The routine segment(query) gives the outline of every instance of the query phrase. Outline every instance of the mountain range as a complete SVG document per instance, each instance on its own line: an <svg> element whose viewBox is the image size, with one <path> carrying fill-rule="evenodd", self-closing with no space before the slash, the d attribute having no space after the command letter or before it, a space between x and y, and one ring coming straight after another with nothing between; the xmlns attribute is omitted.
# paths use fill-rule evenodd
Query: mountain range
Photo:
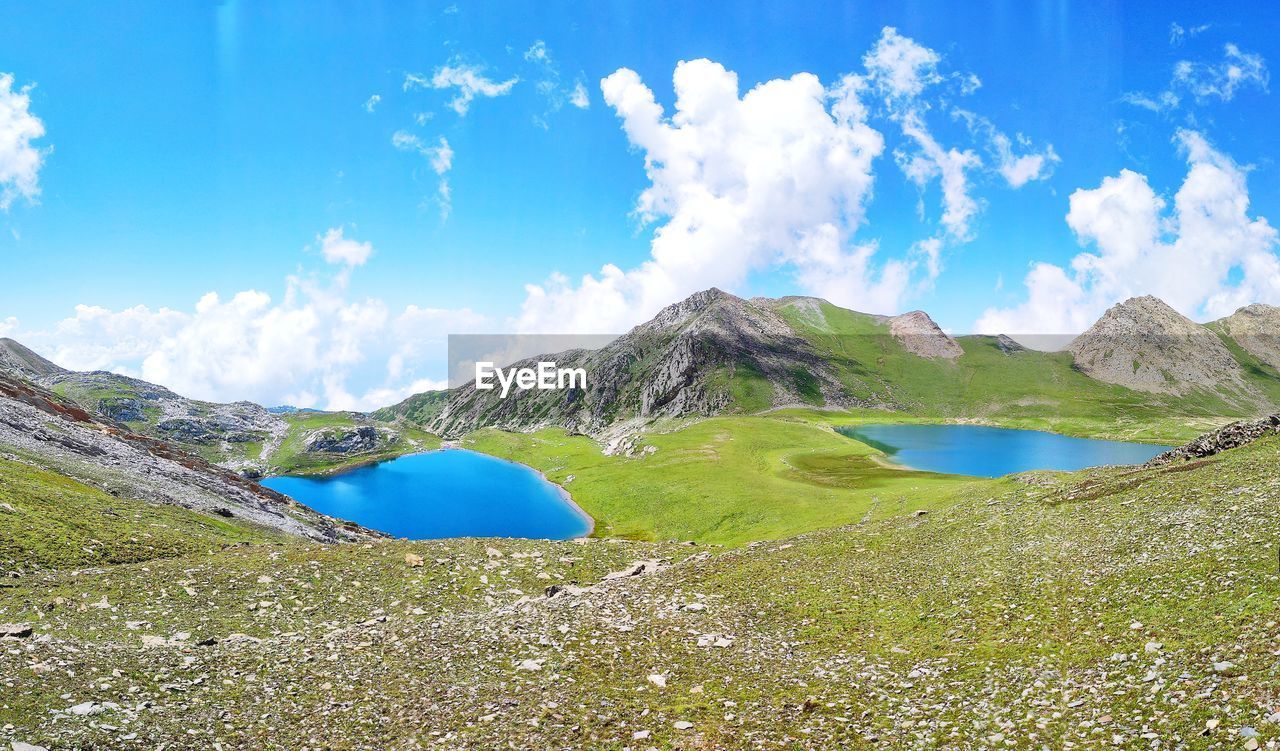
<svg viewBox="0 0 1280 751"><path fill-rule="evenodd" d="M1071 433L1071 419L1099 423L1119 417L1153 420L1163 417L1241 417L1265 413L1280 402L1280 308L1254 304L1210 325L1197 324L1154 297L1136 297L1113 307L1062 352L1031 351L1008 336L949 336L923 310L892 317L857 313L813 297L743 299L713 288L676 303L601 349L544 354L514 364L527 367L543 360L588 371L588 387L568 392L520 390L503 398L469 384L444 392L428 392L374 413L379 420L414 424L447 438L487 427L522 431L554 426L608 440L662 419L752 413L787 408L885 410L956 419L1019 421L1042 415Z"/></svg>
<svg viewBox="0 0 1280 751"><path fill-rule="evenodd" d="M368 415L264 407L246 401L220 404L185 398L162 386L107 371L77 372L62 368L12 339L0 339L0 373L28 381L103 419L199 455L209 462L253 476L268 473L327 471L437 445L436 436L453 439L482 428L522 431L559 427L610 442L666 421L784 409L883 410L952 419L1035 424L1039 418L1062 432L1096 432L1100 424L1118 419L1150 423L1175 418L1223 420L1265 414L1280 402L1280 308L1256 303L1207 325L1196 324L1155 297L1137 297L1115 305L1060 353L1030 350L1008 336L950 336L922 310L891 317L858 313L813 297L743 298L712 288L674 304L602 348L570 350L521 360L516 367L550 359L565 367L582 367L590 374L587 387L567 391L515 390L506 399L468 384L449 390L422 393Z"/></svg>

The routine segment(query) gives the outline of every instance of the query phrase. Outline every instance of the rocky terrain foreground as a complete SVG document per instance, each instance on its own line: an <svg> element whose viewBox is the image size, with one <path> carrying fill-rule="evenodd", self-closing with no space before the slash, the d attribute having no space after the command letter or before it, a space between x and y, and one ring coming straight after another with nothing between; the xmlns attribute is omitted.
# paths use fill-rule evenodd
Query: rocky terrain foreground
<svg viewBox="0 0 1280 751"><path fill-rule="evenodd" d="M1280 579L1277 568L1280 437L1266 436L1240 448L1167 466L1024 475L954 497L936 508L738 548L596 540L565 542L490 540L322 545L292 542L243 545L123 565L37 570L6 579L1 591L0 742L20 748L439 749L1224 748L1274 748L1280 736Z"/></svg>

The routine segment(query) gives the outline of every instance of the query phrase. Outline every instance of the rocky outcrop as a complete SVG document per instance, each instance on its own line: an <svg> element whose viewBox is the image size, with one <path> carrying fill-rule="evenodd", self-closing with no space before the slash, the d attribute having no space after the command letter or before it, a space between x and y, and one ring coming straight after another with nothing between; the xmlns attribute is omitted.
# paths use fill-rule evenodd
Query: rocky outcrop
<svg viewBox="0 0 1280 751"><path fill-rule="evenodd" d="M964 351L958 343L944 332L925 312L917 310L887 319L891 334L907 351L919 356L932 359L948 359L953 360L963 355Z"/></svg>
<svg viewBox="0 0 1280 751"><path fill-rule="evenodd" d="M1244 349L1265 364L1280 371L1280 307L1262 304L1253 304L1239 309L1232 315L1214 322L1212 326L1230 337Z"/></svg>
<svg viewBox="0 0 1280 751"><path fill-rule="evenodd" d="M1172 449L1156 456L1147 462L1147 466L1160 466L1212 456L1225 451L1243 446L1264 437L1280 433L1280 414L1274 414L1257 420L1236 422L1201 436L1186 445Z"/></svg>
<svg viewBox="0 0 1280 751"><path fill-rule="evenodd" d="M359 426L352 429L338 428L329 428L316 431L307 435L304 440L305 451L312 453L359 454L376 450L381 445L380 440L387 443L395 441L397 436L390 431L385 431L388 435L381 435L382 431L372 426Z"/></svg>
<svg viewBox="0 0 1280 751"><path fill-rule="evenodd" d="M1067 348L1079 369L1095 379L1137 390L1156 393L1185 394L1198 390L1246 392L1242 368L1215 333L1183 316L1156 297L1146 296L1131 299L1112 307L1089 329L1074 340Z"/></svg>
<svg viewBox="0 0 1280 751"><path fill-rule="evenodd" d="M38 386L0 374L0 454L76 479L113 495L178 506L204 513L233 517L294 535L325 541L361 539L375 534L310 510L287 497L163 441L132 432Z"/></svg>
<svg viewBox="0 0 1280 751"><path fill-rule="evenodd" d="M1027 348L1017 342L1017 341L1006 335L1000 334L995 337L995 344L1005 355L1027 351Z"/></svg>

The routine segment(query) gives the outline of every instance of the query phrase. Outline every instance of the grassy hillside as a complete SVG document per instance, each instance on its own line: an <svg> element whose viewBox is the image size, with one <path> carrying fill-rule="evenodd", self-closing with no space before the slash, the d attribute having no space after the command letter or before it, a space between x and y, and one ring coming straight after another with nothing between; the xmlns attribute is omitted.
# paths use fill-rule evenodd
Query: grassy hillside
<svg viewBox="0 0 1280 751"><path fill-rule="evenodd" d="M1280 527L1280 439L1270 439L1205 461L1157 469L1109 469L956 488L951 502L914 514L869 518L837 529L727 550L640 542L455 541L337 546L252 545L199 556L27 576L0 592L0 621L32 623L35 636L8 642L0 658L0 699L0 742L15 740L57 748L214 747L241 749L352 748L949 748L1265 748L1280 735L1274 653L1280 646L1276 529ZM657 572L601 582L638 558L660 560ZM549 584L590 585L545 596ZM405 553L421 555L424 567L406 566Z"/></svg>
<svg viewBox="0 0 1280 751"><path fill-rule="evenodd" d="M276 539L280 536L226 519L196 514L186 509L115 497L69 478L0 458L0 572L48 568L125 563L195 553L235 543Z"/></svg>
<svg viewBox="0 0 1280 751"><path fill-rule="evenodd" d="M693 423L671 432L647 434L632 456L605 456L597 442L554 429L524 435L484 429L463 440L465 447L531 465L568 489L578 503L596 520L596 536L654 540L676 539L731 544L771 538L929 507L946 502L956 491L990 481L897 470L878 462L879 451L820 426L766 417L721 417Z"/></svg>

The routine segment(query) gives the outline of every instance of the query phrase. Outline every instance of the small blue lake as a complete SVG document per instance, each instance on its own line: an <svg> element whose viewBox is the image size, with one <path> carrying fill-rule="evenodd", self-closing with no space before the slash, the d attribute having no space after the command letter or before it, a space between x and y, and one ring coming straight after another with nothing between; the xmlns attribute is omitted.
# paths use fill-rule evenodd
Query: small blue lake
<svg viewBox="0 0 1280 751"><path fill-rule="evenodd" d="M1166 450L1168 446L1069 437L1048 432L967 425L877 424L840 428L838 432L884 451L896 463L911 469L941 473L991 477L1032 470L1075 470L1104 465L1140 464Z"/></svg>
<svg viewBox="0 0 1280 751"><path fill-rule="evenodd" d="M411 455L327 477L274 477L262 479L261 484L287 495L320 512L399 537L425 539L460 537L501 537L551 539L568 539L589 533L591 521L570 502L563 491L530 468L471 451L452 449Z"/></svg>

